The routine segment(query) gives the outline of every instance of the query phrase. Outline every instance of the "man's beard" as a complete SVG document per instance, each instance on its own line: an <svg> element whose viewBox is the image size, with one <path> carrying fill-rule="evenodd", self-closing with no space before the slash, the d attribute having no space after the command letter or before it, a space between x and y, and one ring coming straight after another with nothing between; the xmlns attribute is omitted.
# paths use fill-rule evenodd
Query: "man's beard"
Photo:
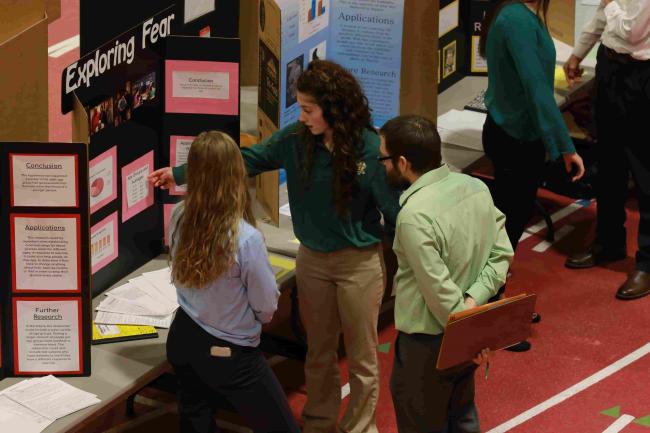
<svg viewBox="0 0 650 433"><path fill-rule="evenodd" d="M390 186L399 191L404 191L410 187L411 183L403 176L401 172L396 166L391 170L387 170L387 179Z"/></svg>

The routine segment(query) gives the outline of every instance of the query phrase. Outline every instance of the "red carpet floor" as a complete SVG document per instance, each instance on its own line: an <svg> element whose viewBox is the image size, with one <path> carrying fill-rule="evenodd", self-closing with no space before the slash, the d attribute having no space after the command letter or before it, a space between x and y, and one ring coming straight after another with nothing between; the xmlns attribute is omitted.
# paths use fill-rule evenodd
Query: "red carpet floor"
<svg viewBox="0 0 650 433"><path fill-rule="evenodd" d="M544 240L545 229L520 242L508 284L508 294L512 295L524 292L539 294L537 310L543 317L541 323L533 325L532 350L526 353L499 352L491 365L489 380L477 375L477 400L482 430L540 433L602 433L624 413L635 417L635 422L615 431L630 433L650 432L650 356L646 355L593 385L516 426L499 430L495 428L544 402L605 368L650 342L650 297L626 302L615 300L614 293L634 266L633 258L636 247L636 225L639 217L633 201L629 201L628 259L610 266L578 271L564 268L563 263L567 255L586 246L593 237L595 205L588 203L555 223L555 229L566 235L543 252L533 250ZM79 57L78 47L58 58L50 58L50 141L69 141L71 136L70 117L60 115L60 82L62 69ZM377 415L379 431L383 433L396 432L394 414L388 386L393 356L392 348L396 330L390 325L380 332L381 393ZM298 419L305 400L302 364L292 361L286 361L276 365L275 370L287 391L292 408ZM49 25L50 46L78 34L78 0L62 0L62 18ZM575 201L541 190L541 198L546 208L552 213L571 205ZM342 385L347 382L346 362L342 360Z"/></svg>

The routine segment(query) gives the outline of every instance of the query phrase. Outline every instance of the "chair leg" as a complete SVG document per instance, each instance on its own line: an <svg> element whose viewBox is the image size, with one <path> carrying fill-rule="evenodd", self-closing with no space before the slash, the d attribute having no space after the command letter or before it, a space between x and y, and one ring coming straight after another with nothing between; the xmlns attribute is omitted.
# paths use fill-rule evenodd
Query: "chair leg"
<svg viewBox="0 0 650 433"><path fill-rule="evenodd" d="M553 222L550 216L546 210L542 205L539 200L535 200L535 207L542 216L545 221L547 228L546 240L549 242L553 242L555 238L554 233L554 227Z"/></svg>

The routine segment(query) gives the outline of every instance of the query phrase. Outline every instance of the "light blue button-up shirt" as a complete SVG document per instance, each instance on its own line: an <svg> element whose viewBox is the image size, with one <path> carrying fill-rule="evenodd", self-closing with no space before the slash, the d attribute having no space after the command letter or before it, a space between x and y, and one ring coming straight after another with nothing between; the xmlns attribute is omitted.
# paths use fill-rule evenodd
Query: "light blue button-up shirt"
<svg viewBox="0 0 650 433"><path fill-rule="evenodd" d="M192 319L211 335L237 345L254 347L259 346L262 324L270 321L277 308L277 302L280 294L277 287L276 279L269 262L266 248L262 234L254 227L242 220L240 224L238 238L238 248L235 262L229 270L205 288L201 289L185 287L175 283L179 305ZM178 241L179 231L174 232L183 211L183 204L181 203L174 208L169 226L169 237L172 246L171 251L172 257Z"/></svg>

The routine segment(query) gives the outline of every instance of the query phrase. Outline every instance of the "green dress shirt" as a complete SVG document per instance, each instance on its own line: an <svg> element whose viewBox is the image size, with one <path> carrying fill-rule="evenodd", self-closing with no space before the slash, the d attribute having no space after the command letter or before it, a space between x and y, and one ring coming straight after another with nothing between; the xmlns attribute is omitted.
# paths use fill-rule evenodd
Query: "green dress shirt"
<svg viewBox="0 0 650 433"><path fill-rule="evenodd" d="M397 329L406 333L421 333L435 335L443 333L449 314L464 310L464 296L469 295L480 305L486 303L504 283L514 253L505 230L505 216L494 206L488 189L482 181L460 173L451 173L447 165L424 174L404 192L400 198L402 209L398 216L393 247L398 260L398 269L395 276L395 324Z"/></svg>
<svg viewBox="0 0 650 433"><path fill-rule="evenodd" d="M556 60L556 51L552 40L544 24L528 7L521 3L513 3L502 8L489 30L486 47L486 55L488 66L488 87L484 101L493 120L512 137L518 140L527 141L542 140L548 153L553 160L558 158L561 154L575 152L566 124L554 98L554 75Z"/></svg>
<svg viewBox="0 0 650 433"><path fill-rule="evenodd" d="M310 180L306 185L302 176L302 162L305 151L298 132L299 123L293 123L275 132L272 136L253 146L241 149L249 177L263 172L282 168L286 169L288 194L294 232L298 240L308 248L322 252L330 252L351 247L362 248L381 242L383 235L381 220L382 213L388 230L392 234L399 209L397 192L388 187L384 165L376 159L379 154L379 137L374 131L365 130L358 148L356 186L350 206L349 216L342 218L337 214L332 186L333 172L331 153L321 143L316 146L313 158ZM173 168L173 174L178 185L186 182L186 165Z"/></svg>

